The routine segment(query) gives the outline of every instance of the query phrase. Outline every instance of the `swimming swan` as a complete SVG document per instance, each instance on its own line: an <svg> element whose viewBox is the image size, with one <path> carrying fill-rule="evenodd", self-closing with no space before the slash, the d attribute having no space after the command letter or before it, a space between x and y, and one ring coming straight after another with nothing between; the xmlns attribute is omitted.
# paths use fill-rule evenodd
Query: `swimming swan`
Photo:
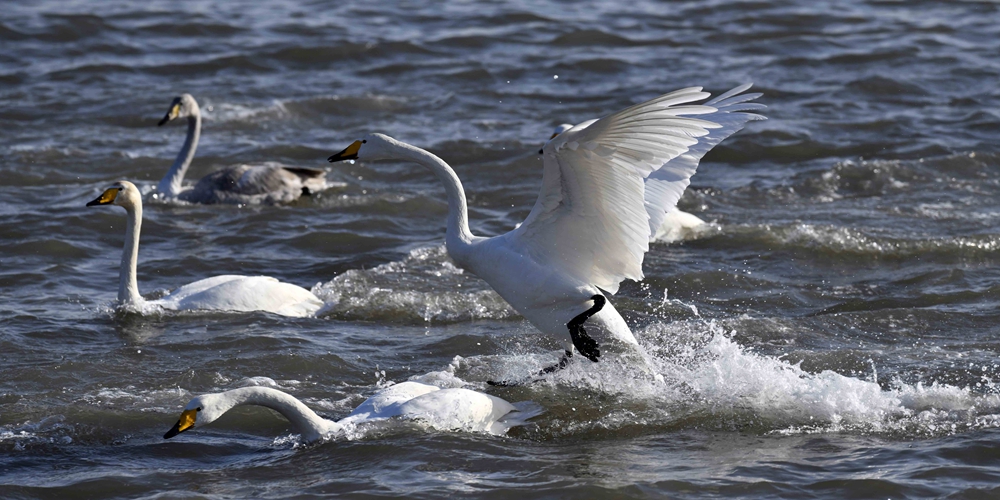
<svg viewBox="0 0 1000 500"><path fill-rule="evenodd" d="M394 418L419 421L439 430L459 430L500 434L506 431L507 426L503 424L504 417L517 409L505 400L461 387L442 389L435 386L413 381L407 381L383 389L365 401L348 416L337 422L322 418L293 396L275 389L263 387L246 387L220 393L206 394L195 397L187 404L178 421L163 437L168 439L188 430L210 424L234 407L241 405L257 405L276 410L292 424L305 442L313 442L341 434L347 426Z"/></svg>
<svg viewBox="0 0 1000 500"><path fill-rule="evenodd" d="M560 363L541 372L546 373L565 366L574 349L596 363L601 354L599 341L613 340L624 346L638 346L633 334L613 305L607 302L603 292L615 294L622 279L642 280L642 259L648 250L650 237L687 185L701 155L728 134L712 133L727 126L693 116L709 116L724 122L736 113L720 113L715 106L685 104L711 96L696 87L678 90L596 120L584 122L555 137L543 146L544 164L541 193L526 220L512 232L489 238L475 236L469 231L466 196L459 178L449 165L431 153L381 134L370 134L330 157L328 161L396 159L413 161L431 170L443 183L449 205L445 243L450 257L461 267L481 277L515 309L541 331L564 341L568 332L570 339ZM744 84L719 98L732 105L756 98L757 94L735 95L750 86ZM759 105L748 103L743 109L756 109Z"/></svg>
<svg viewBox="0 0 1000 500"><path fill-rule="evenodd" d="M86 204L90 206L114 204L123 207L127 214L126 235L120 270L118 302L121 306L139 308L148 305L174 310L266 311L285 316L301 317L312 316L324 303L307 289L264 276L223 275L197 281L177 289L158 300L146 301L139 294L136 276L138 245L142 216L142 200L138 189L129 181L119 181L107 189L96 199Z"/></svg>
<svg viewBox="0 0 1000 500"><path fill-rule="evenodd" d="M717 111L699 117L717 123L722 127L709 130L709 134L699 139L698 143L689 147L687 152L668 161L669 165L665 165L646 178L645 200L649 206L666 208L661 215L658 210L650 211L651 241L671 242L678 241L698 227L704 224L703 220L692 214L679 210L676 205L704 155L723 140L743 128L747 122L766 119L761 115L744 112L765 108L762 104L749 102L761 96L761 93L747 94L740 94L750 88L750 84L744 84L705 103L705 105L715 107ZM575 127L570 124L562 124L555 128L550 140ZM690 170L692 175L676 175L671 169ZM663 217L657 227L655 217Z"/></svg>
<svg viewBox="0 0 1000 500"><path fill-rule="evenodd" d="M287 203L297 200L301 195L321 191L327 188L324 171L319 169L291 167L273 163L266 163L262 165L235 165L226 167L205 176L192 188L182 188L183 178L195 154L201 131L201 117L199 105L190 94L183 94L173 100L164 118L159 122L160 126L179 118L187 118L188 126L186 139L175 161L157 187L158 195L167 198L174 198L193 203L211 204L216 203L261 204Z"/></svg>

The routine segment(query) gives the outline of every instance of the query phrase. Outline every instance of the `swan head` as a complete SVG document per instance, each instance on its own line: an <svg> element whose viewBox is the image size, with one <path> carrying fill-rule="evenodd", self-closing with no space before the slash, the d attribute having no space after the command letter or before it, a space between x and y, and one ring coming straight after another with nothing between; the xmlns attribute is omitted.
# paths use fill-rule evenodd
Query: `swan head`
<svg viewBox="0 0 1000 500"><path fill-rule="evenodd" d="M549 139L550 141L565 132L573 128L573 125L565 123L556 127L553 132Z"/></svg>
<svg viewBox="0 0 1000 500"><path fill-rule="evenodd" d="M398 141L381 133L372 133L365 136L361 139L355 141L342 151L329 157L328 161L332 163L347 160L370 160L393 159L398 157L398 152L394 154L394 150L405 146Z"/></svg>
<svg viewBox="0 0 1000 500"><path fill-rule="evenodd" d="M161 126L173 120L180 118L185 118L191 116L196 116L200 115L200 109L195 99L189 94L186 93L174 98L164 118L157 124Z"/></svg>
<svg viewBox="0 0 1000 500"><path fill-rule="evenodd" d="M141 194L136 186L128 181L121 180L111 185L97 198L87 203L86 206L93 206L114 204L123 207L127 210L131 210L141 206Z"/></svg>
<svg viewBox="0 0 1000 500"><path fill-rule="evenodd" d="M194 398L186 405L177 422L171 429L164 434L164 439L169 439L192 428L205 426L215 421L234 405L226 401L225 393L199 395Z"/></svg>
<svg viewBox="0 0 1000 500"><path fill-rule="evenodd" d="M563 133L575 127L571 124L564 123L556 127L551 135L540 150L539 149L539 154L543 154L544 146Z"/></svg>

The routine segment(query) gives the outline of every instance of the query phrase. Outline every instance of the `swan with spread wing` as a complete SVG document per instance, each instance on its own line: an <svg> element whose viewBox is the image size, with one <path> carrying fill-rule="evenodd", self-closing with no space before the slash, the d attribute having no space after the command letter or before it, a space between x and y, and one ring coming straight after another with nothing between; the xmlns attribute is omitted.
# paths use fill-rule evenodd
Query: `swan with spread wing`
<svg viewBox="0 0 1000 500"><path fill-rule="evenodd" d="M518 312L541 331L566 342L565 354L558 364L541 371L550 372L565 366L574 351L597 363L603 344L638 346L634 335L604 293L615 294L624 279L643 280L642 262L650 241L669 210L674 209L704 153L750 120L764 118L751 112L764 106L750 102L760 94L742 94L750 85L741 86L724 94L710 104L691 104L711 96L699 87L680 89L599 119L587 121L562 132L543 146L543 177L540 195L524 223L510 232L490 238L475 236L469 230L466 196L461 182L452 168L436 155L382 134L370 134L330 157L328 161L393 159L413 161L431 170L444 185L448 202L446 245L450 257L461 267L483 278Z"/></svg>

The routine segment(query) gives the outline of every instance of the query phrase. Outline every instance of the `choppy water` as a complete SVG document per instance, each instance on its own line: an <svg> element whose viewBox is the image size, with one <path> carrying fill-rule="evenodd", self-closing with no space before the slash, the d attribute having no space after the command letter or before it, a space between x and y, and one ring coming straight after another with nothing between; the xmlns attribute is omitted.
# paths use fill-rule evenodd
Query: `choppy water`
<svg viewBox="0 0 1000 500"><path fill-rule="evenodd" d="M986 2L764 2L406 3L31 2L6 4L0 22L0 398L0 492L4 498L364 496L599 497L982 498L1000 495L997 307L1000 302L1000 89L1000 5ZM271 160L312 168L366 132L379 131L430 149L455 166L469 193L473 232L497 235L525 218L540 185L539 145L556 124L596 117L676 88L700 84L717 94L747 80L763 93L770 121L754 123L709 154L680 205L713 224L682 243L653 245L645 261L646 282L626 284L613 300L658 365L664 384L635 379L613 363L577 364L541 383L519 388L488 388L483 381L551 363L559 352L478 279L454 268L441 248L446 207L437 179L413 165L387 163L332 166L327 178L345 185L287 207L148 205L138 267L141 290L148 295L220 273L267 274L314 289L331 307L320 319L290 319L264 314L117 315L111 312L124 227L121 209L83 207L108 183L124 177L149 190L163 174L182 143L183 127L155 127L175 94L188 91L199 99L207 119L190 180L234 162ZM409 428L301 447L284 420L265 409L239 409L214 424L166 442L161 438L191 395L256 383L280 387L337 419L381 386L440 369L509 401L531 401L545 412L504 437Z"/></svg>

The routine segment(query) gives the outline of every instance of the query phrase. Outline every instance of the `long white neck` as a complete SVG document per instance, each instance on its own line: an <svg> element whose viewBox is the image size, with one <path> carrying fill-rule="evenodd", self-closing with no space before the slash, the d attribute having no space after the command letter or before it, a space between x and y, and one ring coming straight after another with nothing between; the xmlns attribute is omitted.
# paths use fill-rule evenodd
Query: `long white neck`
<svg viewBox="0 0 1000 500"><path fill-rule="evenodd" d="M454 170L445 162L438 157L427 151L399 141L393 141L390 146L397 157L413 161L429 169L437 176L444 186L446 192L449 208L447 221L446 242L449 254L459 262L461 254L469 247L474 238L469 228L466 196L461 182Z"/></svg>
<svg viewBox="0 0 1000 500"><path fill-rule="evenodd" d="M296 398L279 390L263 387L248 387L229 391L225 394L231 405L225 411L239 405L257 405L266 407L276 411L288 420L301 435L304 441L308 442L317 441L330 434L340 432L343 427L339 424L321 417Z"/></svg>
<svg viewBox="0 0 1000 500"><path fill-rule="evenodd" d="M177 197L180 193L182 189L182 182L185 174L195 154L200 136L201 122L201 118L200 113L196 110L187 118L188 122L187 135L184 143L175 161L157 187L158 192L167 197Z"/></svg>
<svg viewBox="0 0 1000 500"><path fill-rule="evenodd" d="M139 204L132 207L126 208L127 216L125 240L120 268L118 299L119 304L135 306L140 305L143 300L139 292L137 284L137 259L139 243L139 238L142 219L142 206Z"/></svg>

